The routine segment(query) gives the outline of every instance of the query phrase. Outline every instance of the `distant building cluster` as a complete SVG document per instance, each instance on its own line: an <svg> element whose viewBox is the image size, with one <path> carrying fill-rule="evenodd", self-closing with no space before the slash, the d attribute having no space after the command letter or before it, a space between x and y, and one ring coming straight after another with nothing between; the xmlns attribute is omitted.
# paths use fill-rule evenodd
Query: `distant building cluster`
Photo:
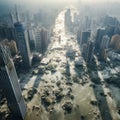
<svg viewBox="0 0 120 120"><path fill-rule="evenodd" d="M74 28L74 31L77 37L77 41L80 46L81 51L83 56L87 63L91 63L94 62L94 55L97 55L99 59L100 60L104 60L105 62L110 55L109 54L110 50L111 51L115 53L115 54L119 54L120 52L120 22L117 20L118 19L107 15L103 17L98 16L100 17L94 19L94 16L93 19L90 15L86 15L82 14L82 18L79 14L74 14L74 21L72 25L71 22L71 18L70 14L71 14L69 9L67 9L65 16L66 20L66 24L67 28L71 29L69 28L71 25L73 30Z"/></svg>
<svg viewBox="0 0 120 120"><path fill-rule="evenodd" d="M37 23L35 21L35 25L33 22L32 23L29 15L28 13L26 19L23 18L24 15L19 16L17 8L16 10L15 8L15 13L9 15L10 19L10 21L8 24L2 23L0 25L0 41L6 45L9 49L14 60L14 64L15 63L17 69L18 65L19 67L28 68L32 65L32 60L34 56L33 54L35 53L44 54L48 46L49 42L49 33L47 29L41 26ZM37 13L34 17L36 16L38 20L39 17ZM42 20L43 20L41 15L40 18ZM43 15L43 19L45 16L46 15ZM46 23L47 25L47 20ZM41 12L40 14L42 14Z"/></svg>
<svg viewBox="0 0 120 120"><path fill-rule="evenodd" d="M10 14L9 22L7 23L3 21L3 23L0 23L0 90L2 90L2 94L4 94L5 99L6 97L8 107L14 118L14 119L19 120L17 119L23 120L25 117L27 109L27 107L22 96L21 90L18 79L17 72L21 70L23 72L24 72L28 71L31 66L37 63L39 63L42 58L42 56L46 51L49 44L49 28L48 30L49 26L47 23L49 23L47 19L48 15L45 20L44 24L46 24L47 28L44 27L38 24L40 24L41 23L36 20L34 22L29 18L29 14L28 13L25 20L24 15L19 16L17 8L15 8L15 12L14 14ZM37 19L41 19L41 22L45 17L47 15L40 16L36 14ZM53 21L50 21L50 25L51 23Z"/></svg>

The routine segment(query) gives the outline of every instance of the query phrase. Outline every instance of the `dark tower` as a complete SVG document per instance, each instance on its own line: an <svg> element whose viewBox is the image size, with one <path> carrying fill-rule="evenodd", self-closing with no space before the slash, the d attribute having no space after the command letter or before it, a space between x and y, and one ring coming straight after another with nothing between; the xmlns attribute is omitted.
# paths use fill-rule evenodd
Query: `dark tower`
<svg viewBox="0 0 120 120"><path fill-rule="evenodd" d="M25 69L30 67L31 66L31 62L30 55L31 57L29 42L28 36L28 32L25 26L24 27L24 23L23 25L19 20L17 9L16 7L16 19L17 21L14 25L16 36L16 41L18 48L18 49L20 52L21 53L23 66Z"/></svg>
<svg viewBox="0 0 120 120"><path fill-rule="evenodd" d="M22 96L20 86L19 86L17 74L15 69L13 61L10 55L5 46L0 43L0 88L4 89L3 90L3 93L5 96L6 97L8 106L11 112L14 119L17 120L23 120L25 116L26 112L26 106L24 102L24 100Z"/></svg>
<svg viewBox="0 0 120 120"><path fill-rule="evenodd" d="M91 63L93 58L94 47L94 43L92 41L88 41L87 46L86 58L85 59L87 63Z"/></svg>

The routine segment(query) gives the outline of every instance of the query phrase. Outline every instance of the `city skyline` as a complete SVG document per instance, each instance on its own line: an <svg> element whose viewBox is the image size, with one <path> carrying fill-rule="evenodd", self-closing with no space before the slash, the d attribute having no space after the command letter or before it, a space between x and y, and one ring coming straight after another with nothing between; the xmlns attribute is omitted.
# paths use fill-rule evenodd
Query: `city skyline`
<svg viewBox="0 0 120 120"><path fill-rule="evenodd" d="M52 4L63 3L67 4L72 3L70 4L75 3L82 3L80 4L85 3L89 3L87 4L94 3L113 3L117 2L120 3L120 1L118 0L68 0L70 1L66 0L56 0L58 1L54 0L33 0L35 1L31 0L16 0L18 1L14 0L1 0L0 3L9 4L13 3L18 4L20 4L25 3L25 4L29 3L29 5L33 4L33 5L37 4L41 5L39 4L43 4L48 3L46 4L51 3L51 4L54 3Z"/></svg>
<svg viewBox="0 0 120 120"><path fill-rule="evenodd" d="M120 3L110 0L97 0L99 1L91 0L78 0L74 1L72 0L68 1L58 0L59 1L51 0L42 1L36 0L32 1L32 0L21 1L9 0L2 2L2 0L0 5L2 10L0 16L0 86L0 120L79 120L120 120L120 20L119 7Z"/></svg>

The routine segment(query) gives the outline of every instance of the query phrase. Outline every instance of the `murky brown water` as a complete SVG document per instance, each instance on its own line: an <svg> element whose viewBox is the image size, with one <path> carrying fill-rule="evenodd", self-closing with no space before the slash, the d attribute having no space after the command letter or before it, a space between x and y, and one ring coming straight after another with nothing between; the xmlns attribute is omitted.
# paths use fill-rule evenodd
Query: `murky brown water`
<svg viewBox="0 0 120 120"><path fill-rule="evenodd" d="M79 52L79 47L76 42L76 41L73 40L69 41L68 40L71 36L72 35L67 35L65 34L64 17L64 12L66 11L62 11L58 16L58 18L56 18L55 29L54 27L55 36L51 42L49 49L49 53L45 54L46 58L50 59L52 64L56 65L55 69L58 70L54 73L49 72L51 71L47 71L47 75L45 72L41 77L40 75L36 76L33 76L25 87L26 88L28 89L36 84L37 85L36 89L38 90L38 93L34 95L34 97L31 101L27 103L28 107L28 111L26 116L26 120L102 120L99 108L96 106L91 105L90 102L92 100L96 101L96 97L94 92L95 92L92 87L90 87L91 82L88 80L86 81L88 82L83 85L78 83L73 83L73 85L66 85L66 81L70 81L73 76L77 76L74 67L74 62L66 58L66 46L70 45ZM61 83L60 87L63 88L63 94L67 94L69 88L73 89L72 90L71 94L74 95L74 99L72 100L68 98L65 96L61 101L57 103L57 102L53 105L50 106L53 107L53 111L48 112L45 110L44 105L41 105L41 96L46 89L47 89L51 92L56 91L54 90L59 90L59 88L56 84L57 81L61 81ZM63 104L67 101L69 101L73 104L72 111L70 114L68 112L67 114L65 110L62 109ZM115 109L115 105L113 105L112 104L111 100L108 96L108 101L106 102L110 102L110 106L112 105L112 109L113 120L119 120L116 115ZM69 66L70 76L67 76L67 77L63 74L66 70L66 64L68 60ZM61 42L57 41L59 36L61 36ZM23 95L25 95L27 91L23 91ZM96 91L99 93L100 90L96 88ZM81 80L81 77L80 79L78 75L78 80L82 81ZM100 104L103 106L105 105ZM36 80L37 77L37 82ZM35 106L37 107L32 107Z"/></svg>

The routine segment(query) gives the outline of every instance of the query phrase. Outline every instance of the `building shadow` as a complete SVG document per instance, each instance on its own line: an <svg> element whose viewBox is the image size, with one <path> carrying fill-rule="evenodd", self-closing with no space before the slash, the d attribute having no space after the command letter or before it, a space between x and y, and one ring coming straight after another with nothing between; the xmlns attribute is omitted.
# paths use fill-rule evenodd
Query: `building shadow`
<svg viewBox="0 0 120 120"><path fill-rule="evenodd" d="M65 67L66 73L67 76L71 76L70 71L70 65L68 59Z"/></svg>
<svg viewBox="0 0 120 120"><path fill-rule="evenodd" d="M32 72L36 70L31 70L31 72L30 70L28 74L28 72L24 73L26 72L22 73L24 75L20 80L19 82L22 90L24 90L26 85L31 81L35 82L33 84L31 87L38 88L38 86L41 80L41 77L44 75L40 73L36 74L35 74ZM37 77L35 79L34 81L31 79L34 79L33 77Z"/></svg>
<svg viewBox="0 0 120 120"><path fill-rule="evenodd" d="M99 109L102 119L103 120L113 120L111 114L108 104L107 99L107 95L105 94L103 86L104 84L103 83L105 82L102 82L100 77L99 76L97 71L95 72L96 76L96 78L93 78L92 74L91 73L92 71L91 66L92 65L89 66L88 64L88 73L90 77L91 83L92 81L95 85L93 88L94 94L97 101L97 105ZM97 65L95 64L93 65L92 66L93 67L97 68Z"/></svg>
<svg viewBox="0 0 120 120"><path fill-rule="evenodd" d="M113 120L111 114L108 104L107 100L107 96L104 91L103 85L104 85L102 81L101 80L101 79L98 74L97 68L98 68L96 63L91 64L87 64L86 62L87 67L86 65L86 71L83 67L81 68L82 67L75 68L75 71L78 75L79 73L79 69L82 69L85 74L89 75L90 79L90 81L95 85L91 87L93 87L93 91L96 99L97 106L100 112L100 113L102 120ZM95 71L97 72L95 72L96 78L93 78L92 72ZM79 44L79 49L81 52L81 47ZM83 76L84 74L82 75L81 73L80 76ZM100 116L98 116L98 120L99 118ZM78 42L77 42L78 44L80 43Z"/></svg>
<svg viewBox="0 0 120 120"><path fill-rule="evenodd" d="M37 76L34 82L33 86L34 88L38 88L41 80L41 77L44 75L40 74L42 75L37 75Z"/></svg>

